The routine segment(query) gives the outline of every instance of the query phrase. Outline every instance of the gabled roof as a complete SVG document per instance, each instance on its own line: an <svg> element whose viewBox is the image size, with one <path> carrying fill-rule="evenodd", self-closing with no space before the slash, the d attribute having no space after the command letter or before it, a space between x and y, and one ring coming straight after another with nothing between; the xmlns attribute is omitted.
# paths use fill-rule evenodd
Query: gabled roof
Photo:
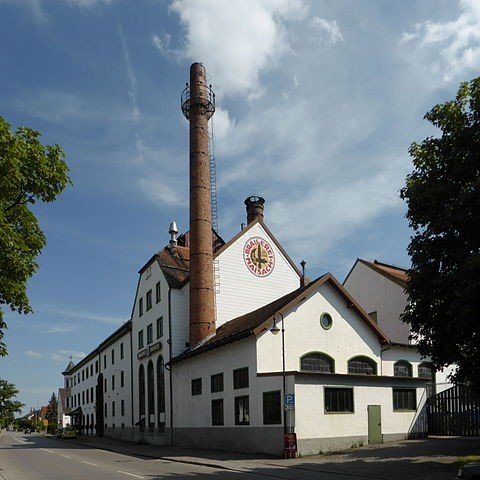
<svg viewBox="0 0 480 480"><path fill-rule="evenodd" d="M389 343L388 339L385 335L370 317L337 280L328 272L307 285L303 286L258 309L231 320L217 328L216 333L201 344L184 352L173 359L171 363L176 363L190 357L200 354L253 335L257 335L272 326L272 317L277 313L286 314L295 306L304 300L326 282L335 289L345 300L348 307L353 309L376 335L381 343Z"/></svg>
<svg viewBox="0 0 480 480"><path fill-rule="evenodd" d="M186 246L180 245L173 247L167 246L162 250L152 256L148 262L139 270L140 275L156 260L164 274L168 284L172 288L182 288L189 280L190 260L189 237L188 232L181 235L182 241ZM213 239L215 252L214 257L218 256L230 246L239 238L247 233L256 224L260 223L273 242L300 277L301 274L298 268L291 259L275 237L261 220L257 219L252 222L244 229L237 233L230 241L226 243L213 231L215 234Z"/></svg>
<svg viewBox="0 0 480 480"><path fill-rule="evenodd" d="M67 373L72 369L73 369L75 365L72 360L70 360L67 366L64 371L65 372L61 372L64 374Z"/></svg>
<svg viewBox="0 0 480 480"><path fill-rule="evenodd" d="M403 288L406 288L409 278L408 274L408 270L400 267L385 263L375 260L372 262L358 258L356 263L359 262L365 265L386 278L397 284ZM345 282L350 274L350 272L345 280Z"/></svg>

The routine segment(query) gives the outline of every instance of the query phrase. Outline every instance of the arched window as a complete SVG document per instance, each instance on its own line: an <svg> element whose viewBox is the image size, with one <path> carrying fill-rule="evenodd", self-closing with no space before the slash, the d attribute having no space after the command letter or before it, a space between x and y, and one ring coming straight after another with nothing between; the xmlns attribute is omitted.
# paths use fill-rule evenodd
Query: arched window
<svg viewBox="0 0 480 480"><path fill-rule="evenodd" d="M353 358L348 361L348 373L358 375L377 375L377 367L376 362L371 359L367 357L362 356L358 356Z"/></svg>
<svg viewBox="0 0 480 480"><path fill-rule="evenodd" d="M147 371L147 387L148 391L147 395L148 411L148 426L153 429L155 422L154 423L155 414L154 397L155 393L154 380L154 370L153 363L151 360L148 364Z"/></svg>
<svg viewBox="0 0 480 480"><path fill-rule="evenodd" d="M418 367L418 377L421 378L431 380L433 379L434 373L432 364L427 362L423 362L425 363L421 363Z"/></svg>
<svg viewBox="0 0 480 480"><path fill-rule="evenodd" d="M160 431L165 431L165 421L164 417L165 409L165 368L163 358L162 356L159 356L157 360L157 404L158 426Z"/></svg>
<svg viewBox="0 0 480 480"><path fill-rule="evenodd" d="M318 352L313 352L305 355L300 359L300 366L301 370L308 371L327 373L334 373L334 360L329 356L325 354Z"/></svg>
<svg viewBox="0 0 480 480"><path fill-rule="evenodd" d="M401 361L397 361L394 365L394 376L399 377L412 377L412 366L409 362L404 360L399 360Z"/></svg>
<svg viewBox="0 0 480 480"><path fill-rule="evenodd" d="M139 370L139 405L140 427L145 427L145 370L143 365L140 365Z"/></svg>

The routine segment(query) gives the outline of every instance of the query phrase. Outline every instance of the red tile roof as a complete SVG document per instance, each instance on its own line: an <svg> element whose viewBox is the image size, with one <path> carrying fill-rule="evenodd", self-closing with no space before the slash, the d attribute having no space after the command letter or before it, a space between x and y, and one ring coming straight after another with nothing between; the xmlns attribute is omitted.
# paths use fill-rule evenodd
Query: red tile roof
<svg viewBox="0 0 480 480"><path fill-rule="evenodd" d="M408 270L406 269L374 260L374 262L370 262L362 259L357 260L369 267L373 270L401 286L401 287L406 288L409 279L408 274Z"/></svg>

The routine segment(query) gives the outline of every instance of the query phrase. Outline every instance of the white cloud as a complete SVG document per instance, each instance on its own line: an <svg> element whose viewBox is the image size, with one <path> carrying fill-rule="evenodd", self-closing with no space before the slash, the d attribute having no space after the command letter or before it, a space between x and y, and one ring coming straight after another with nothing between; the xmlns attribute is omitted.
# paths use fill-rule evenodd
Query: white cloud
<svg viewBox="0 0 480 480"><path fill-rule="evenodd" d="M146 197L154 203L168 206L173 206L178 207L187 205L187 201L183 196L183 191L176 189L171 185L174 180L171 178L168 180L170 184L165 183L168 176L163 175L159 177L154 176L150 173L148 177L141 178L139 182L141 190L145 193Z"/></svg>
<svg viewBox="0 0 480 480"><path fill-rule="evenodd" d="M298 20L305 17L307 9L301 0L245 0L226 3L222 0L174 0L170 8L179 15L181 22L187 31L183 51L184 58L194 61L199 61L208 65L208 71L214 80L219 95L249 95L252 99L264 93L260 83L260 74L265 70L275 65L284 53L290 50L284 22L290 20Z"/></svg>
<svg viewBox="0 0 480 480"><path fill-rule="evenodd" d="M53 325L45 330L46 333L68 333L73 331L77 329L73 326L69 325Z"/></svg>
<svg viewBox="0 0 480 480"><path fill-rule="evenodd" d="M48 17L46 13L42 10L41 0L0 0L0 4L10 4L28 9L38 23L44 23L48 21Z"/></svg>
<svg viewBox="0 0 480 480"><path fill-rule="evenodd" d="M480 2L476 0L459 0L460 15L454 20L443 22L437 22L427 21L413 26L413 32L404 32L400 41L403 44L409 44L410 51L412 42L417 50L418 57L417 61L420 66L427 64L432 72L443 74L443 80L447 82L460 79L466 79L465 75L477 74L480 69Z"/></svg>
<svg viewBox="0 0 480 480"><path fill-rule="evenodd" d="M319 17L315 16L310 20L310 26L313 30L318 32L322 37L326 35L326 41L331 44L344 41L344 39L337 24L336 20L329 21Z"/></svg>
<svg viewBox="0 0 480 480"><path fill-rule="evenodd" d="M157 34L152 34L151 40L155 48L156 48L167 58L177 53L171 48L171 35L165 32L162 32L161 36Z"/></svg>
<svg viewBox="0 0 480 480"><path fill-rule="evenodd" d="M114 0L63 0L66 2L72 5L81 7L86 8L91 8L102 4L106 4L107 5L113 3Z"/></svg>
<svg viewBox="0 0 480 480"><path fill-rule="evenodd" d="M64 349L61 349L51 354L51 358L56 361L61 362L68 363L70 356L73 361L78 360L76 361L83 359L86 355L86 353L79 351L68 350Z"/></svg>
<svg viewBox="0 0 480 480"><path fill-rule="evenodd" d="M67 308L62 306L50 304L47 304L37 309L39 313L47 313L52 315L83 320L88 320L108 324L117 325L121 325L125 320L121 318L104 315L93 314L88 312L79 311L75 309Z"/></svg>
<svg viewBox="0 0 480 480"><path fill-rule="evenodd" d="M42 358L43 356L44 355L40 353L32 350L29 350L25 351L25 353L28 357L33 358Z"/></svg>

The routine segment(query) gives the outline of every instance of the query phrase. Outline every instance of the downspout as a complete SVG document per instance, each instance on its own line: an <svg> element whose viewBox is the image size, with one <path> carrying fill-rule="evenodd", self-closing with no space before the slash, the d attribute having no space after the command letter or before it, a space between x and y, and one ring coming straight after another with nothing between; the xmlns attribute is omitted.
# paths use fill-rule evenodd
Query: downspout
<svg viewBox="0 0 480 480"><path fill-rule="evenodd" d="M132 439L133 437L133 430L135 422L134 419L134 406L133 385L134 381L133 374L133 339L132 341L133 335L133 321L132 321L130 333L130 345L131 359L130 363L131 371L131 379L130 383L131 387L131 417Z"/></svg>
<svg viewBox="0 0 480 480"><path fill-rule="evenodd" d="M168 340L169 348L169 384L170 408L170 444L173 448L174 444L173 425L173 390L172 367L172 333L171 310L171 287L169 287L168 294L168 314L169 336Z"/></svg>

